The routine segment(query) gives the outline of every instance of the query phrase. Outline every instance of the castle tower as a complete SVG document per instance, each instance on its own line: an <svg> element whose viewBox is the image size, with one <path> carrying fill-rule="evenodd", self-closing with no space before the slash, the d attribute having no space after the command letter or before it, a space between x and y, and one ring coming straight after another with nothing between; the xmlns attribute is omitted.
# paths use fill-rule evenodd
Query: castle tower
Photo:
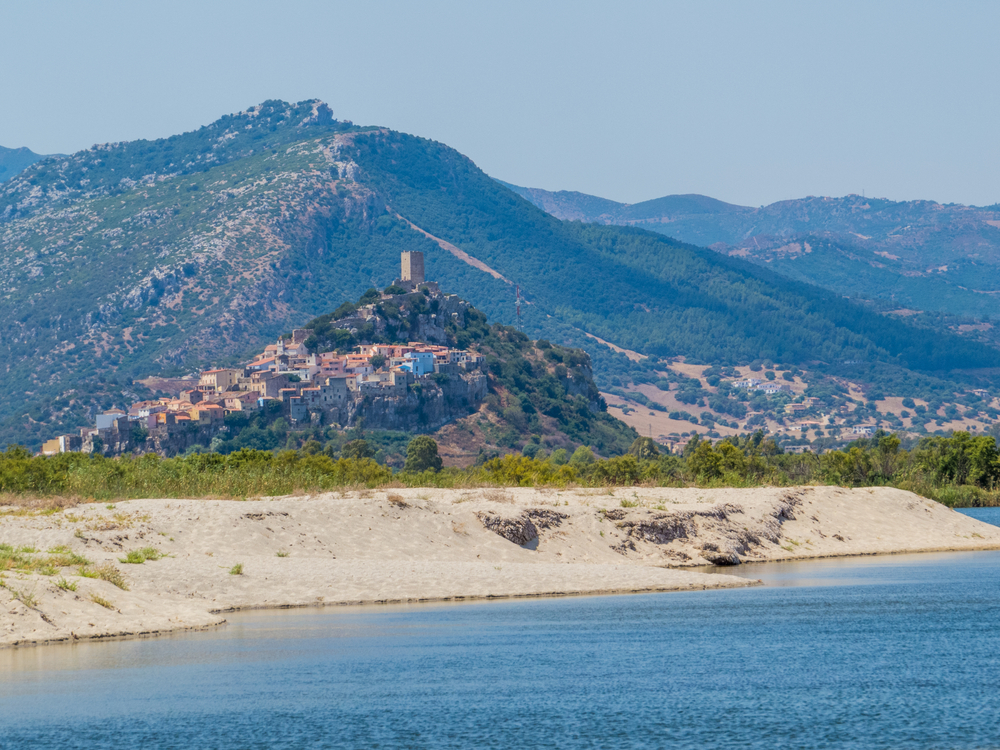
<svg viewBox="0 0 1000 750"><path fill-rule="evenodd" d="M405 282L410 282L414 285L423 284L425 280L424 273L424 264L423 253L418 251L407 251L401 253L401 280Z"/></svg>

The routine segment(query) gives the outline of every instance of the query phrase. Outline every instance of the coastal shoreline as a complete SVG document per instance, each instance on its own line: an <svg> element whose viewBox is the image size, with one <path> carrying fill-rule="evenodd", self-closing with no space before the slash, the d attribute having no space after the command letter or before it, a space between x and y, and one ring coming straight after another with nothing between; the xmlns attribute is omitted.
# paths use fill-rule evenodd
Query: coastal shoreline
<svg viewBox="0 0 1000 750"><path fill-rule="evenodd" d="M109 505L90 503L52 513L10 513L0 518L0 543L13 550L31 549L18 559L38 561L34 569L14 567L3 573L0 594L0 648L95 640L146 638L225 625L224 614L261 609L454 603L510 599L687 591L754 586L760 582L702 566L914 553L1000 549L1000 530L913 494L889 488L798 487L742 489L623 488L612 490L488 489L464 490L409 489L331 493L253 500L131 500ZM87 561L84 571L113 570L112 580L81 576L79 566L39 572L43 561L70 554ZM139 564L123 562L143 550L156 552Z"/></svg>

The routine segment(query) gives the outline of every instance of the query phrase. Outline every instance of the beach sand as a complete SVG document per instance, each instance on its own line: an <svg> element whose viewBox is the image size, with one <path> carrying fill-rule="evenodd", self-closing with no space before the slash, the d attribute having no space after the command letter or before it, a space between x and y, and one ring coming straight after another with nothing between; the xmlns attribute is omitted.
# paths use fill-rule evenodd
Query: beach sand
<svg viewBox="0 0 1000 750"><path fill-rule="evenodd" d="M9 513L0 517L0 544L37 549L34 558L62 546L89 559L89 570L110 563L123 574L128 591L100 579L79 576L77 566L60 569L54 576L6 570L0 592L0 647L93 638L145 636L224 624L225 613L236 609L686 590L755 585L746 579L683 569L690 566L891 553L1000 548L1000 530L900 489L803 487L717 490L641 488L609 490L490 489L462 490L405 489L335 493L244 501L152 499L81 505L51 514ZM137 565L120 562L130 550L153 547L166 556ZM75 592L58 587L60 578L77 586Z"/></svg>

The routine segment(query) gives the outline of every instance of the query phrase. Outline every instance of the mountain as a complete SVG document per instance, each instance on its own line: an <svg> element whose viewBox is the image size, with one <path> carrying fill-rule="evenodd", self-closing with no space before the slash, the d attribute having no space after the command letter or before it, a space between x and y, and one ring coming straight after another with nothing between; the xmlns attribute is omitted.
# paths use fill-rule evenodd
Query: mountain
<svg viewBox="0 0 1000 750"><path fill-rule="evenodd" d="M25 169L29 166L47 157L43 155L39 155L24 147L13 149L7 148L0 146L0 182L4 182Z"/></svg>
<svg viewBox="0 0 1000 750"><path fill-rule="evenodd" d="M901 388L913 381L946 394L982 376L950 373L957 369L995 367L996 351L959 337L918 330L902 320L887 318L814 286L786 279L744 260L683 243L638 227L603 226L559 221L483 173L466 157L436 141L335 119L329 107L315 100L292 105L271 100L188 133L161 140L98 145L80 153L38 162L0 187L0 317L6 366L0 373L0 443L36 443L43 435L92 421L95 411L144 394L134 380L151 375L175 375L238 360L281 333L397 276L400 250L424 251L428 277L468 300L498 323L515 324L515 285L523 297L521 324L527 334L589 350L598 380L669 356L724 363L770 361L835 368L843 361L866 363ZM589 335L648 356L639 364L589 339Z"/></svg>
<svg viewBox="0 0 1000 750"><path fill-rule="evenodd" d="M840 198L811 197L754 208L732 205L701 195L678 195L627 205L579 193L555 192L510 186L514 191L558 218L602 224L641 227L762 265L786 277L815 284L842 294L883 301L887 306L979 318L1000 319L996 297L1000 292L1000 205L983 208L923 201L897 202L851 195Z"/></svg>

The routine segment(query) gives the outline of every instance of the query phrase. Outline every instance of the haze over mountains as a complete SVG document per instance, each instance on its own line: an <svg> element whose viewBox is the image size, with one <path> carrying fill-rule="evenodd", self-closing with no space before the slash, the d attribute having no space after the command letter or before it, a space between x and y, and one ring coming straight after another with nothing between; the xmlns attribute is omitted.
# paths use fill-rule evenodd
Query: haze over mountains
<svg viewBox="0 0 1000 750"><path fill-rule="evenodd" d="M1000 319L1000 205L981 208L928 201L898 202L852 195L839 198L813 197L779 202L758 208L733 205L702 195L674 195L631 205L574 192L556 192L506 185L541 208L561 219L613 225L640 227L760 264L788 278L806 281L849 296L883 300L889 306L991 319Z"/></svg>
<svg viewBox="0 0 1000 750"><path fill-rule="evenodd" d="M0 182L3 182L11 178L25 169L29 166L47 157L46 156L37 154L25 147L17 148L7 148L0 145Z"/></svg>
<svg viewBox="0 0 1000 750"><path fill-rule="evenodd" d="M644 229L658 224L631 212L638 226L599 226L558 220L492 179L460 153L432 140L335 119L329 107L315 100L294 105L271 101L185 134L155 141L108 144L34 164L0 187L0 317L6 366L0 373L0 443L25 442L84 423L99 409L116 403L137 377L183 373L237 359L301 323L396 277L400 250L423 250L429 276L502 323L514 324L514 287L521 286L525 332L573 345L585 344L594 356L597 382L631 363L588 338L589 334L655 358L681 356L705 362L737 363L764 360L836 369L844 362L866 362L861 378L892 372L896 382L918 379L949 392L955 388L939 378L982 379L952 371L995 366L997 351L947 333L928 332L846 301L840 294L786 279L742 259L688 245ZM745 222L749 208L697 213L698 199L685 204L687 226L698 227L698 216L726 216Z"/></svg>

